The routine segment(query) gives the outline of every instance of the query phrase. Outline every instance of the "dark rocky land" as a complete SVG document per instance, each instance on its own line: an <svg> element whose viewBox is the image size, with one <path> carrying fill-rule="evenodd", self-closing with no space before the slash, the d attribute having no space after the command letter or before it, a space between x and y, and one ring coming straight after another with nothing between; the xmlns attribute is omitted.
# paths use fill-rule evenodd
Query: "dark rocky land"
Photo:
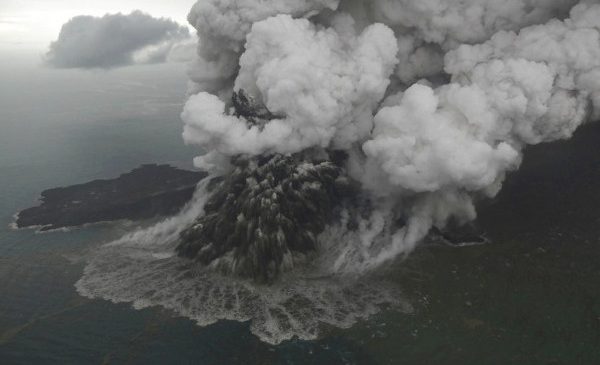
<svg viewBox="0 0 600 365"><path fill-rule="evenodd" d="M96 180L82 184L45 190L41 194L41 205L23 210L19 213L16 223L18 228L39 227L44 231L93 223L126 219L131 220L139 220L175 214L191 199L197 183L207 175L203 173L178 169L168 165L147 164L139 167L114 179L108 179Z"/></svg>

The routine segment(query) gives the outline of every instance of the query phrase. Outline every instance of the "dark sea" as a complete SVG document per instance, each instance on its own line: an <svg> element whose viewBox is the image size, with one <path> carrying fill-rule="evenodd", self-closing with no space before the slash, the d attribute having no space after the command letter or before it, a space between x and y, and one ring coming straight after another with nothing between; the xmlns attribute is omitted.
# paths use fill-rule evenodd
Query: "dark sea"
<svg viewBox="0 0 600 365"><path fill-rule="evenodd" d="M145 163L167 163L189 169L198 150L182 144L179 114L185 97L186 79L182 65L160 65L92 72L45 70L32 57L15 57L0 69L0 364L487 364L600 364L600 127L587 126L570 142L536 147L527 152L522 171L509 177L505 190L493 201L482 202L480 224L492 243L466 247L425 244L412 255L382 269L379 277L392 282L405 301L404 310L385 309L345 326L323 325L316 340L289 339L272 345L253 333L250 321L220 320L204 326L161 305L137 306L81 296L74 286L82 277L90 256L100 247L152 222L122 222L47 233L11 229L15 212L35 204L42 190L116 176Z"/></svg>

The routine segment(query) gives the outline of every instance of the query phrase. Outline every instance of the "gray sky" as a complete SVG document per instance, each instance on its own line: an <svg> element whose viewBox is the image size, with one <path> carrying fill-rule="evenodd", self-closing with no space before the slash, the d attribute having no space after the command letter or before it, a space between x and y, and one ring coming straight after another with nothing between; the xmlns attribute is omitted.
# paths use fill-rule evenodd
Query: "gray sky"
<svg viewBox="0 0 600 365"><path fill-rule="evenodd" d="M99 16L108 13L128 13L134 10L141 10L155 17L168 17L182 24L187 24L186 19L188 11L196 0L60 0L0 0L0 48L6 50L15 49L44 50L50 42L56 39L59 33L61 26L71 18L78 15L92 15Z"/></svg>

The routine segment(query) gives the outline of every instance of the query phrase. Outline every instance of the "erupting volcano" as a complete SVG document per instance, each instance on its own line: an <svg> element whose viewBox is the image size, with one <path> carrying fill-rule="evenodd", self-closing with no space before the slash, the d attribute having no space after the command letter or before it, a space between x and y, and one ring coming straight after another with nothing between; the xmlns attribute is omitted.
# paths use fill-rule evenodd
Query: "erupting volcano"
<svg viewBox="0 0 600 365"><path fill-rule="evenodd" d="M508 171L517 169L525 146L569 137L580 124L597 116L600 87L599 6L592 1L540 1L520 0L501 6L492 1L435 1L424 4L409 1L309 0L295 2L275 1L198 1L187 17L199 35L198 55L192 66L190 96L183 113L185 142L200 145L206 152L195 160L197 166L219 177L205 208L205 215L183 231L177 251L181 255L238 274L271 282L280 271L293 267L293 252L304 254L317 249L316 238L329 225L339 225L341 209L352 218L344 229L360 237L361 247L354 249L357 271L376 266L414 248L432 228L443 230L450 221L456 227L475 219L475 200L496 196ZM340 265L350 269L351 262Z"/></svg>
<svg viewBox="0 0 600 365"><path fill-rule="evenodd" d="M199 43L189 69L189 94L182 113L184 141L202 151L194 160L195 166L209 174L181 215L113 243L89 265L77 288L85 295L135 302L141 307L158 303L206 324L218 319L254 320L252 330L274 343L293 336L314 338L316 321L346 326L376 310L364 303L401 303L388 289L367 290L359 297L346 296L349 287L396 258L407 255L430 234L453 244L488 242L470 224L476 217L476 205L497 196L508 173L518 169L526 146L570 138L579 126L600 117L600 4L593 0L434 0L430 1L390 0L198 0L187 17L197 32ZM306 313L297 313L298 295L322 309L305 327ZM161 276L159 283L140 288L124 278L131 274L132 269L137 278ZM144 259L133 259L117 247L152 252ZM350 305L342 320L329 310L340 301ZM222 309L227 298L238 298L235 311ZM352 276L348 283L331 285L319 281L326 277L333 281ZM258 314L252 305L266 307ZM219 287L218 300L210 294ZM282 336L269 331L280 329Z"/></svg>

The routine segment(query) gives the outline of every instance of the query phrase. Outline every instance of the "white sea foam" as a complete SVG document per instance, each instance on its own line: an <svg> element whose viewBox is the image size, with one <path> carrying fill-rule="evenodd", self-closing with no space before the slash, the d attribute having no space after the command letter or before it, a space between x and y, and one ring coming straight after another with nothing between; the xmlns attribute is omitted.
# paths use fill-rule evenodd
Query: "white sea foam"
<svg viewBox="0 0 600 365"><path fill-rule="evenodd" d="M324 259L317 260L314 265L303 267L285 275L276 284L269 286L258 285L250 281L223 276L188 260L173 255L179 233L201 213L206 197L206 180L200 183L198 191L189 205L176 217L168 219L152 227L135 232L102 247L91 256L82 277L76 284L77 291L83 296L109 300L116 303L129 301L135 309L160 306L193 320L203 327L221 320L249 321L252 332L265 342L276 344L292 338L315 339L324 324L344 328L350 327L359 320L367 318L385 307L392 307L397 310L411 311L410 305L404 300L398 288L384 281L374 279L369 276L353 277L336 275L320 269Z"/></svg>
<svg viewBox="0 0 600 365"><path fill-rule="evenodd" d="M11 223L8 224L9 229L14 230L18 230L20 229L17 224L17 220L18 222L20 212L16 212L12 217L13 218Z"/></svg>

